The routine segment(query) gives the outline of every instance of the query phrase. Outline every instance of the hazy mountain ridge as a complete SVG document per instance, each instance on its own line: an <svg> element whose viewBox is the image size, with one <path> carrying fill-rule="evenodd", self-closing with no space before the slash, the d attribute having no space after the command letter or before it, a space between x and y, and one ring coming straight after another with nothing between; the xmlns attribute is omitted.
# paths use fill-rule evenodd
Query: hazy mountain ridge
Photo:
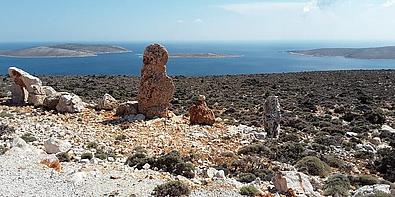
<svg viewBox="0 0 395 197"><path fill-rule="evenodd" d="M395 59L395 46L388 46L384 47L362 48L324 48L309 50L302 50L288 51L293 54L306 55L318 57L325 56L341 56L346 58L365 59Z"/></svg>

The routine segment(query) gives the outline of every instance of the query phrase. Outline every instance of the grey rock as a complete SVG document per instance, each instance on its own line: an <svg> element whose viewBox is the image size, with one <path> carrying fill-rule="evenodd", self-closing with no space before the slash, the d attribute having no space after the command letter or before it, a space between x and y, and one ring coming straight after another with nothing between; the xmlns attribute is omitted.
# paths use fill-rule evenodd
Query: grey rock
<svg viewBox="0 0 395 197"><path fill-rule="evenodd" d="M390 194L390 185L381 184L377 184L375 185L370 185L364 186L355 191L355 195L354 193L353 197L361 197L375 194L380 192L384 192L385 193Z"/></svg>
<svg viewBox="0 0 395 197"><path fill-rule="evenodd" d="M70 150L72 146L69 141L59 140L54 138L50 138L44 142L45 151L50 154L55 154L61 152L66 152Z"/></svg>
<svg viewBox="0 0 395 197"><path fill-rule="evenodd" d="M70 93L71 94L64 94L60 96L59 101L56 107L56 110L61 113L76 113L80 112L85 108L83 103L80 97L74 94Z"/></svg>
<svg viewBox="0 0 395 197"><path fill-rule="evenodd" d="M303 196L316 195L313 187L309 180L309 176L300 172L292 171L282 171L278 173L272 178L272 181L276 189L280 192L287 192L290 188L295 192L297 196Z"/></svg>
<svg viewBox="0 0 395 197"><path fill-rule="evenodd" d="M280 106L279 101L277 96L269 96L266 100L264 106L265 111L264 120L265 118L264 124L265 130L267 133L267 137L270 138L278 138L280 133L280 120L281 122Z"/></svg>
<svg viewBox="0 0 395 197"><path fill-rule="evenodd" d="M22 138L17 137L16 139L15 137L12 143L12 147L17 147L22 149L26 149L28 145L27 144Z"/></svg>

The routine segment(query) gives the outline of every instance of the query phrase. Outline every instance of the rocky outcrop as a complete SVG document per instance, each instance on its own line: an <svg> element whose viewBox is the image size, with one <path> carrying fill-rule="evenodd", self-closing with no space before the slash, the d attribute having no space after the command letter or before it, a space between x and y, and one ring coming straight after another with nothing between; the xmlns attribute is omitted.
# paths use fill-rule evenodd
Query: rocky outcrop
<svg viewBox="0 0 395 197"><path fill-rule="evenodd" d="M140 85L139 89L138 100L138 107L139 113L144 114L147 118L160 117L170 117L170 112L169 110L170 106L170 102L172 99L175 91L175 87L172 79L167 76L166 69L166 64L168 60L168 53L166 49L162 46L158 44L152 44L145 49L144 54L143 61L144 65L141 71Z"/></svg>
<svg viewBox="0 0 395 197"><path fill-rule="evenodd" d="M111 110L116 109L118 105L118 101L109 94L105 94L98 102L97 109L102 110Z"/></svg>
<svg viewBox="0 0 395 197"><path fill-rule="evenodd" d="M390 194L390 185L381 184L377 184L375 185L370 185L364 186L358 189L353 196L354 197L361 197L373 195L379 193L383 193Z"/></svg>
<svg viewBox="0 0 395 197"><path fill-rule="evenodd" d="M210 109L208 107L205 101L205 96L201 95L200 95L195 103L189 110L190 122L191 124L208 125L213 125L215 122L215 117L214 112Z"/></svg>
<svg viewBox="0 0 395 197"><path fill-rule="evenodd" d="M43 94L41 90L42 83L40 79L22 70L15 67L11 67L8 69L8 73L11 79L12 104L21 105L25 104L29 101L30 104L36 104L32 102L42 100L36 97L40 97Z"/></svg>
<svg viewBox="0 0 395 197"><path fill-rule="evenodd" d="M119 105L116 110L116 115L119 116L134 115L138 113L138 102L136 101L128 101L120 104Z"/></svg>
<svg viewBox="0 0 395 197"><path fill-rule="evenodd" d="M265 130L267 133L267 137L270 138L278 138L280 133L280 120L281 122L280 106L279 101L277 96L269 96L266 100L264 106L264 124Z"/></svg>
<svg viewBox="0 0 395 197"><path fill-rule="evenodd" d="M286 193L290 191L290 189L298 196L316 196L316 194L312 185L309 180L309 177L305 174L299 172L293 171L282 171L278 173L272 178L272 181L275 187L279 192Z"/></svg>
<svg viewBox="0 0 395 197"><path fill-rule="evenodd" d="M84 104L79 96L69 93L71 94L64 94L60 95L59 100L56 106L56 110L61 113L76 113L80 112L85 108L84 105Z"/></svg>

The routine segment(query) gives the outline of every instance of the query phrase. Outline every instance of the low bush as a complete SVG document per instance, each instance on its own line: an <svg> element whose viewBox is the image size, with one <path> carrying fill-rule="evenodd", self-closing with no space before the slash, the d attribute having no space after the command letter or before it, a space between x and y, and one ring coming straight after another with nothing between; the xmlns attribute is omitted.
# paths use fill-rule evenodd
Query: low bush
<svg viewBox="0 0 395 197"><path fill-rule="evenodd" d="M256 176L254 174L250 173L240 173L238 176L237 180L240 182L244 183L248 183L252 182L256 180Z"/></svg>
<svg viewBox="0 0 395 197"><path fill-rule="evenodd" d="M134 167L134 166L138 169L142 169L143 166L148 163L151 167L160 169L167 172L178 175L184 176L188 178L192 178L195 176L194 172L195 168L194 168L193 164L186 162L180 155L178 151L173 151L167 154L156 157L150 157L142 151L137 151L128 158L125 164Z"/></svg>
<svg viewBox="0 0 395 197"><path fill-rule="evenodd" d="M9 148L7 148L2 145L0 145L0 155L6 154L4 153L9 150L7 149Z"/></svg>
<svg viewBox="0 0 395 197"><path fill-rule="evenodd" d="M64 152L56 154L56 156L59 160L61 162L69 162L73 159L72 158L70 154L66 152Z"/></svg>
<svg viewBox="0 0 395 197"><path fill-rule="evenodd" d="M35 136L31 133L26 133L22 135L21 138L22 139L26 142L33 142L37 140Z"/></svg>
<svg viewBox="0 0 395 197"><path fill-rule="evenodd" d="M373 185L378 184L380 182L379 179L373 176L369 175L360 175L362 176L351 177L349 178L352 185L358 186Z"/></svg>
<svg viewBox="0 0 395 197"><path fill-rule="evenodd" d="M323 161L326 163L331 167L338 168L342 168L345 164L345 162L341 159L340 159L336 156L332 154L328 155L323 156Z"/></svg>
<svg viewBox="0 0 395 197"><path fill-rule="evenodd" d="M392 182L395 182L395 149L392 149L387 148L383 149L380 149L377 154L378 156L375 162L374 162L376 170L382 174L384 178L385 179Z"/></svg>
<svg viewBox="0 0 395 197"><path fill-rule="evenodd" d="M382 192L378 192L374 194L371 194L363 197L394 197L392 195L387 193Z"/></svg>
<svg viewBox="0 0 395 197"><path fill-rule="evenodd" d="M190 194L190 190L188 186L184 183L180 181L172 181L156 186L152 195L158 197L169 197L167 196L175 197L186 196Z"/></svg>
<svg viewBox="0 0 395 197"><path fill-rule="evenodd" d="M249 185L248 186L244 186L240 188L240 193L241 195L250 196L252 197L257 195L259 192L259 191L255 186Z"/></svg>
<svg viewBox="0 0 395 197"><path fill-rule="evenodd" d="M324 186L324 195L327 196L332 196L345 197L349 196L349 191L351 188L350 182L347 176L341 174L337 174L330 177L325 181Z"/></svg>
<svg viewBox="0 0 395 197"><path fill-rule="evenodd" d="M324 177L328 175L331 171L331 168L326 163L322 161L318 158L313 156L307 156L297 162L296 167L297 167L299 171L305 172L311 175L315 176L319 176Z"/></svg>
<svg viewBox="0 0 395 197"><path fill-rule="evenodd" d="M91 160L93 158L93 154L89 152L88 153L84 153L81 155L81 159L86 159Z"/></svg>

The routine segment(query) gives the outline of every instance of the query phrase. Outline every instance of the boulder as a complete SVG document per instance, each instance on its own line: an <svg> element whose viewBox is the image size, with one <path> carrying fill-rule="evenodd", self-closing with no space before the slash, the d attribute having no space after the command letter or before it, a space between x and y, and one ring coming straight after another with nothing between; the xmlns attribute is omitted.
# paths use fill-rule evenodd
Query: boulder
<svg viewBox="0 0 395 197"><path fill-rule="evenodd" d="M97 109L102 110L111 110L116 109L118 105L118 101L109 94L105 94L99 101L97 107Z"/></svg>
<svg viewBox="0 0 395 197"><path fill-rule="evenodd" d="M210 109L208 107L205 101L205 96L201 95L200 95L195 103L189 110L190 122L191 124L208 125L213 125L215 122L215 117L214 112Z"/></svg>
<svg viewBox="0 0 395 197"><path fill-rule="evenodd" d="M61 165L59 160L56 156L52 154L53 155L46 155L41 159L40 163L59 172L61 171Z"/></svg>
<svg viewBox="0 0 395 197"><path fill-rule="evenodd" d="M169 117L171 113L170 113L169 109L171 105L170 102L172 99L175 91L175 87L172 79L167 75L166 70L166 64L168 60L168 53L166 49L162 46L158 44L152 44L145 49L143 59L144 64L141 73L140 84L138 96L138 107L139 113L144 114L147 118L160 117Z"/></svg>
<svg viewBox="0 0 395 197"><path fill-rule="evenodd" d="M58 105L60 97L63 94L59 93L57 94L56 94L49 96L46 97L43 102L43 107L48 110L56 110L56 106Z"/></svg>
<svg viewBox="0 0 395 197"><path fill-rule="evenodd" d="M264 127L268 138L278 138L280 133L280 120L281 122L280 106L279 101L277 96L269 96L266 100L264 106Z"/></svg>
<svg viewBox="0 0 395 197"><path fill-rule="evenodd" d="M28 146L27 144L22 138L18 137L16 138L14 138L12 143L12 147L17 147L22 149L26 149Z"/></svg>
<svg viewBox="0 0 395 197"><path fill-rule="evenodd" d="M44 142L44 146L45 150L48 154L54 154L62 152L66 152L70 150L72 146L70 143L71 142L56 139L54 138L50 138Z"/></svg>
<svg viewBox="0 0 395 197"><path fill-rule="evenodd" d="M61 113L76 113L81 112L84 108L84 104L79 96L71 93L69 94L62 94L59 98L59 102L57 103L56 110Z"/></svg>
<svg viewBox="0 0 395 197"><path fill-rule="evenodd" d="M40 79L18 68L14 67L10 67L8 70L8 73L11 79L11 86L12 98L11 102L14 104L24 104L29 101L31 101L28 103L34 104L30 102L35 100L35 98L29 98L35 95L36 88L35 90L32 86L41 87L42 83Z"/></svg>
<svg viewBox="0 0 395 197"><path fill-rule="evenodd" d="M357 190L355 192L353 196L354 197L362 197L376 194L381 192L384 193L390 194L390 185L381 184L378 184L374 185L369 185L361 187Z"/></svg>
<svg viewBox="0 0 395 197"><path fill-rule="evenodd" d="M119 104L119 105L116 110L116 115L119 116L134 115L138 113L138 102L136 101L127 101L127 102Z"/></svg>
<svg viewBox="0 0 395 197"><path fill-rule="evenodd" d="M43 88L43 86L36 85L32 85L32 93L29 93L28 102L29 104L33 104L35 106L42 106L45 98L46 98L46 94Z"/></svg>
<svg viewBox="0 0 395 197"><path fill-rule="evenodd" d="M303 173L295 171L282 171L278 173L272 178L272 181L277 191L284 193L288 192L290 188L298 196L315 196L316 194L312 185L309 180L309 176Z"/></svg>

